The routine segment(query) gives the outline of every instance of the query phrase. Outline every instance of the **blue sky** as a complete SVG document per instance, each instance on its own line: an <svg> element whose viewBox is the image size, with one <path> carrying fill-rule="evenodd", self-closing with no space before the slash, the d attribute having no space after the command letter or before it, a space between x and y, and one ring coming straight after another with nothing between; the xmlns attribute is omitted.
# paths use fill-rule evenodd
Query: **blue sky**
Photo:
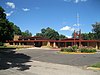
<svg viewBox="0 0 100 75"><path fill-rule="evenodd" d="M0 6L2 6L5 10L6 15L7 13L7 18L10 20L8 21L15 22L13 23L20 27L22 31L29 30L34 35L38 32L43 28L51 27L52 28L59 32L61 34L63 34L67 36L71 36L74 29L77 30L79 27L82 31L83 32L91 32L92 28L92 26L90 26L96 22L100 22L100 0L0 0ZM77 16L77 12L78 13L80 17L79 18L79 22L78 26L76 25L77 21L76 16Z"/></svg>

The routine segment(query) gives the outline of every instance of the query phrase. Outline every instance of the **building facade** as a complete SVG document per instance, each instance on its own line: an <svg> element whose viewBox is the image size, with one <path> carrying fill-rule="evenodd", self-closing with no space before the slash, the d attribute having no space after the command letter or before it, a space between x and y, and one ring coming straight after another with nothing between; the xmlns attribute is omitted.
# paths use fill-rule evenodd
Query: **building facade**
<svg viewBox="0 0 100 75"><path fill-rule="evenodd" d="M59 48L71 46L76 45L80 47L81 46L94 47L92 48L100 49L100 40L86 40L75 38L68 38L60 40L54 40L46 39L42 37L35 37L37 36L31 37L23 37L15 35L14 38L15 39L8 42L10 45L15 45L19 46L17 45L21 46L25 46L40 47L48 47Z"/></svg>

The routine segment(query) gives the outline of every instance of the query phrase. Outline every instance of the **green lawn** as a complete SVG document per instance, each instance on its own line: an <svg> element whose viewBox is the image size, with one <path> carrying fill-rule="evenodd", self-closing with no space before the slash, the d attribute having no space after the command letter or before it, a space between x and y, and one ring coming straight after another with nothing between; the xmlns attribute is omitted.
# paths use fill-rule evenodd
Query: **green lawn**
<svg viewBox="0 0 100 75"><path fill-rule="evenodd" d="M91 66L91 67L100 68L100 62L99 62L97 63L96 63L92 65Z"/></svg>
<svg viewBox="0 0 100 75"><path fill-rule="evenodd" d="M4 48L4 49L8 48L7 49L11 48L15 48L16 47L12 47L0 46L0 49Z"/></svg>

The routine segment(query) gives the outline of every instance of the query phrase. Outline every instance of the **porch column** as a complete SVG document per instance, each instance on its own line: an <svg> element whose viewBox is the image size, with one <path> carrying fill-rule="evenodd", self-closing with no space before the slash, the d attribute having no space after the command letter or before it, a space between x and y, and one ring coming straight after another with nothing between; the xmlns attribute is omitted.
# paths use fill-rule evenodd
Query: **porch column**
<svg viewBox="0 0 100 75"><path fill-rule="evenodd" d="M49 48L50 46L50 42L48 40L47 45Z"/></svg>
<svg viewBox="0 0 100 75"><path fill-rule="evenodd" d="M89 47L89 42L87 42L87 47Z"/></svg>
<svg viewBox="0 0 100 75"><path fill-rule="evenodd" d="M65 43L65 48L66 46L66 41Z"/></svg>
<svg viewBox="0 0 100 75"><path fill-rule="evenodd" d="M96 41L96 45L95 48L98 49L98 46Z"/></svg>
<svg viewBox="0 0 100 75"><path fill-rule="evenodd" d="M81 44L81 40L79 40L79 47L83 46Z"/></svg>
<svg viewBox="0 0 100 75"><path fill-rule="evenodd" d="M24 43L21 44L24 45Z"/></svg>
<svg viewBox="0 0 100 75"><path fill-rule="evenodd" d="M54 49L55 48L57 48L57 46L55 42L53 44Z"/></svg>
<svg viewBox="0 0 100 75"><path fill-rule="evenodd" d="M21 45L21 43L18 44Z"/></svg>
<svg viewBox="0 0 100 75"><path fill-rule="evenodd" d="M35 46L33 41L33 43L34 48Z"/></svg>
<svg viewBox="0 0 100 75"><path fill-rule="evenodd" d="M12 44L15 45L15 43Z"/></svg>

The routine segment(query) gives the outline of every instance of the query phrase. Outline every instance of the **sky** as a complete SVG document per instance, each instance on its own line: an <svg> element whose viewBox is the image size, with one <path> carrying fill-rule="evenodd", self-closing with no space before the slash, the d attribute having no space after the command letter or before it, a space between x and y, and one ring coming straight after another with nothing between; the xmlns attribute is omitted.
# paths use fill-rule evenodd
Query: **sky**
<svg viewBox="0 0 100 75"><path fill-rule="evenodd" d="M100 0L0 0L0 6L2 6L5 10L6 16L7 14L7 19L12 22L19 27L22 31L29 30L33 35L34 36L35 34L40 32L42 28L46 28L49 27L68 37L72 37L71 36L74 30L82 29L80 30L84 33L87 33L92 31L92 24L95 24L96 22L100 22Z"/></svg>

